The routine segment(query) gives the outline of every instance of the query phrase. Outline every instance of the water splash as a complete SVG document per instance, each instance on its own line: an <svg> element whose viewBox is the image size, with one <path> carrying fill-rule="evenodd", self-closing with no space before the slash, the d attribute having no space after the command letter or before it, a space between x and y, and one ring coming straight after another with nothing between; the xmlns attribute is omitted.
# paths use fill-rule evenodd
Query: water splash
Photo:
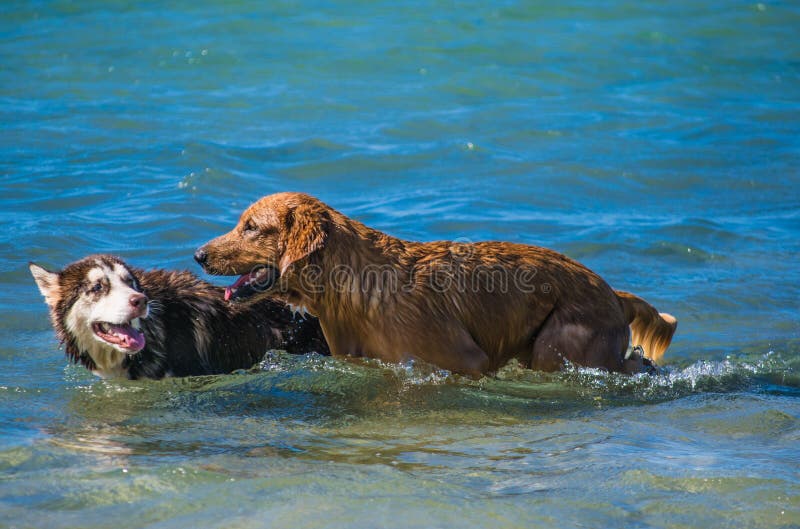
<svg viewBox="0 0 800 529"><path fill-rule="evenodd" d="M665 366L655 375L642 374L630 376L587 368L569 368L563 372L553 375L553 379L593 395L614 398L627 398L647 402L654 402L679 398L698 393L724 393L748 390L766 392L791 392L800 393L800 383L795 368L778 353L771 351L756 358L741 359L730 356L722 361L699 360L685 367Z"/></svg>
<svg viewBox="0 0 800 529"><path fill-rule="evenodd" d="M631 402L658 402L700 393L725 393L749 390L759 392L800 393L800 379L795 366L773 351L754 357L737 358L732 356L721 361L701 360L684 367L665 366L655 375L642 374L629 376L597 369L568 366L564 371L553 373L531 371L513 363L503 368L494 376L473 380L421 362L387 363L375 360L347 361L315 355L294 356L272 351L249 373L270 378L279 373L284 377L284 383L296 390L323 391L332 390L341 395L361 391L389 393L407 393L438 386L451 386L462 393L483 392L509 397L538 399L543 398L616 401L620 403Z"/></svg>

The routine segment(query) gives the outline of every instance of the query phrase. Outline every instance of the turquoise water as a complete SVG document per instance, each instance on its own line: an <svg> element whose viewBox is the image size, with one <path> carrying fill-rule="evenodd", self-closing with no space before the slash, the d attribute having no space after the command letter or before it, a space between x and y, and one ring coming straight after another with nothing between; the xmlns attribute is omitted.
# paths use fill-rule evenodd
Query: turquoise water
<svg viewBox="0 0 800 529"><path fill-rule="evenodd" d="M0 17L0 527L520 527L800 527L800 126L800 8L795 2L569 2L212 2L4 2ZM113 252L140 266L198 269L190 258L197 245L228 229L251 200L278 190L307 191L374 227L410 239L508 240L550 246L582 261L617 287L633 291L679 318L680 326L661 377L626 378L585 370L549 375L508 368L495 377L474 382L416 366L355 365L330 359L270 354L258 368L228 376L136 382L103 382L64 361L26 262L58 266L92 252Z"/></svg>

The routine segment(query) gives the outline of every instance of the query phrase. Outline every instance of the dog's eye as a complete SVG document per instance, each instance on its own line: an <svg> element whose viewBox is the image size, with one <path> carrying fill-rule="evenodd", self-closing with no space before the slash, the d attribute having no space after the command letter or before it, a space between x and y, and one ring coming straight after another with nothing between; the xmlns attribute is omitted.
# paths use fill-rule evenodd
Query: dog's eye
<svg viewBox="0 0 800 529"><path fill-rule="evenodd" d="M247 221L246 221L243 227L243 231L246 233L256 232L257 228L254 223L250 220L249 220Z"/></svg>
<svg viewBox="0 0 800 529"><path fill-rule="evenodd" d="M102 283L98 281L91 287L90 292L93 293L98 293L102 291L103 287Z"/></svg>

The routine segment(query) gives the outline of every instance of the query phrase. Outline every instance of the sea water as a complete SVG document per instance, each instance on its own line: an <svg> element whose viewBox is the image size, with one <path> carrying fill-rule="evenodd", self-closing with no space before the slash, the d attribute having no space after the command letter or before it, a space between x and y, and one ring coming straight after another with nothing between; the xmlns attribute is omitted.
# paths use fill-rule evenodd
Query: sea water
<svg viewBox="0 0 800 529"><path fill-rule="evenodd" d="M0 16L0 527L292 527L374 528L781 527L800 527L800 84L800 7L794 2L605 2L334 2L182 1L165 3L114 1L3 2ZM505 240L551 247L581 261L617 288L634 292L679 319L678 332L657 376L627 377L578 368L547 375L509 366L495 376L472 381L422 365L356 364L328 358L269 353L260 365L231 375L155 381L103 381L65 361L26 263L58 267L93 252L114 252L136 266L199 270L190 257L197 246L232 227L243 209L261 195L286 190L309 192L368 225L409 240Z"/></svg>

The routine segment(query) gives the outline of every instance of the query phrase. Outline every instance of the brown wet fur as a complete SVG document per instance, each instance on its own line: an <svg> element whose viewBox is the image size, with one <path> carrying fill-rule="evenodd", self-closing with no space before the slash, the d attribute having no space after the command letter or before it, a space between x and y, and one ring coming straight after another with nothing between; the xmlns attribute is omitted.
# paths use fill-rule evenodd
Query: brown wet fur
<svg viewBox="0 0 800 529"><path fill-rule="evenodd" d="M567 360L575 364L623 372L635 370L624 358L633 329L634 345L642 345L650 359L661 358L675 330L675 319L668 315L661 317L648 303L628 293L616 293L602 278L581 264L557 252L540 247L504 242L457 243L446 241L422 243L398 239L349 218L311 196L299 193L280 193L264 197L248 208L234 229L201 247L208 257L203 264L211 274L242 275L259 265L274 265L281 271L280 281L267 293L306 310L318 317L333 355L371 357L393 362L416 358L452 371L473 376L493 372L514 357L533 369L548 371L561 369Z"/></svg>

